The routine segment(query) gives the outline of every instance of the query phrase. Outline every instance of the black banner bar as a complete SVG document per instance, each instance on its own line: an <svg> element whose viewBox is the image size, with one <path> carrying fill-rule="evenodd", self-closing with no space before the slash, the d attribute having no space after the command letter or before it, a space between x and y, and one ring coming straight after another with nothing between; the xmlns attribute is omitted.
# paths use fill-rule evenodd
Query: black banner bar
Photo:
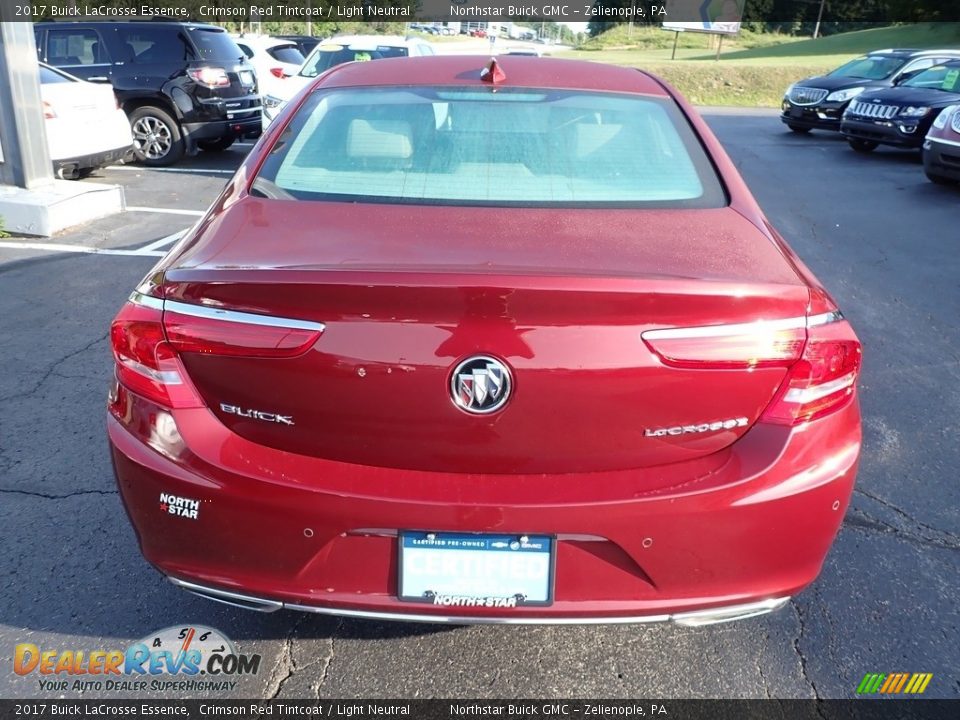
<svg viewBox="0 0 960 720"><path fill-rule="evenodd" d="M960 712L960 702L953 700L894 699L859 698L854 700L545 700L330 700L316 701L302 700L66 700L58 699L0 700L0 718L190 718L321 718L335 720L377 720L395 718L415 718L419 720L468 720L476 718L559 720L584 718L602 720L869 720L953 720Z"/></svg>
<svg viewBox="0 0 960 720"><path fill-rule="evenodd" d="M126 20L150 17L160 19L214 22L340 22L349 21L404 22L439 21L447 22L500 21L611 22L649 24L668 22L697 23L778 22L795 21L816 15L819 4L816 0L780 0L774 3L755 0L583 0L353 0L287 0L280 2L249 0L38 0L4 0L4 19L16 21ZM868 4L836 6L830 3L824 21L907 22L960 21L960 0L874 0Z"/></svg>

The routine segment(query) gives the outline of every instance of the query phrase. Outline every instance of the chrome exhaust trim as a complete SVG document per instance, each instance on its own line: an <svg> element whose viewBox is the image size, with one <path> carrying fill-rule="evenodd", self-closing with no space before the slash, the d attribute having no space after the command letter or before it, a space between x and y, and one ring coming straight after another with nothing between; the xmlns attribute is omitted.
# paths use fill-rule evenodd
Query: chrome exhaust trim
<svg viewBox="0 0 960 720"><path fill-rule="evenodd" d="M200 597L220 603L243 609L267 613L274 612L284 607L283 602L263 599L243 594L203 586L168 576L167 578L172 584Z"/></svg>
<svg viewBox="0 0 960 720"><path fill-rule="evenodd" d="M722 623L754 617L766 614L784 607L790 600L789 596L750 603L674 614L670 618L677 624L690 627L694 627Z"/></svg>
<svg viewBox="0 0 960 720"><path fill-rule="evenodd" d="M202 598L243 609L269 613L284 609L342 617L371 620L461 625L484 624L545 625L595 625L636 624L670 622L689 627L698 627L764 615L785 606L790 600L789 596L742 604L671 614L636 616L592 617L492 617L443 615L355 610L306 605L270 600L196 584L168 576L171 583Z"/></svg>

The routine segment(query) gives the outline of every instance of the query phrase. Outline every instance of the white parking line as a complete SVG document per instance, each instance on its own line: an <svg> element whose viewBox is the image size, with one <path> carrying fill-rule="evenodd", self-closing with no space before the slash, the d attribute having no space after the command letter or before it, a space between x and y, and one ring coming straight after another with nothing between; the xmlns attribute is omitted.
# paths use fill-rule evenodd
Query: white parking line
<svg viewBox="0 0 960 720"><path fill-rule="evenodd" d="M0 241L0 248L31 250L38 250L54 252L110 255L123 256L147 256L162 257L166 252L148 250L144 248L133 250L119 250L78 245L50 243L9 241Z"/></svg>
<svg viewBox="0 0 960 720"><path fill-rule="evenodd" d="M148 168L122 165L120 166L108 166L107 169L114 170L137 172L149 171L154 172L183 173L187 174L196 173L205 173L226 174L231 175L235 173L235 170L223 169L197 168Z"/></svg>
<svg viewBox="0 0 960 720"><path fill-rule="evenodd" d="M157 250L178 241L188 230L181 230L153 242L138 249L137 252L144 252Z"/></svg>
<svg viewBox="0 0 960 720"><path fill-rule="evenodd" d="M204 215L206 211L196 210L177 209L140 206L127 206L126 209L129 212L143 212L184 215L199 217Z"/></svg>

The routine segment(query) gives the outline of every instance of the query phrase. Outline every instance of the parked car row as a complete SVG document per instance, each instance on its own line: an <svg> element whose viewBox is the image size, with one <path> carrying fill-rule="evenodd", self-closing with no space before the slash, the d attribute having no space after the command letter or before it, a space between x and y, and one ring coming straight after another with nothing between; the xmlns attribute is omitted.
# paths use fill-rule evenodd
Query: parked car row
<svg viewBox="0 0 960 720"><path fill-rule="evenodd" d="M79 149L63 144L62 119L47 131L57 139L51 150L55 169L62 177L75 178L127 156L149 166L167 166L196 151L220 152L230 147L238 138L258 136L282 108L302 87L333 66L348 62L435 55L432 45L423 39L372 35L335 37L324 41L304 36L271 37L255 35L230 36L223 28L193 23L132 21L128 22L41 22L33 26L45 95L59 93L61 97L45 102L48 119L55 120L53 105L67 110L66 90L51 86L69 84L76 86L75 96L88 95L115 114L99 123L87 118L87 125L98 125ZM123 116L128 121L119 146L117 117Z"/></svg>
<svg viewBox="0 0 960 720"><path fill-rule="evenodd" d="M910 149L923 149L925 173L931 181L942 184L960 183L960 49L925 50L886 49L860 57L823 76L804 79L790 86L783 99L781 119L793 132L806 133L814 129L838 131L845 137L853 150L863 153L871 152L881 145Z"/></svg>
<svg viewBox="0 0 960 720"><path fill-rule="evenodd" d="M270 92L264 94L263 111L263 128L267 127L291 99L303 88L312 83L314 79L334 66L349 62L366 61L388 58L433 56L436 52L429 42L413 37L370 35L336 36L319 43L309 54L297 72L272 86Z"/></svg>
<svg viewBox="0 0 960 720"><path fill-rule="evenodd" d="M153 166L169 165L198 150L216 152L226 149L237 139L261 134L261 97L255 69L237 43L220 27L191 23L161 22L42 22L34 25L38 61L89 83L110 83L120 109L126 114L133 137L132 151L137 161ZM88 165L78 170L88 170L97 165Z"/></svg>

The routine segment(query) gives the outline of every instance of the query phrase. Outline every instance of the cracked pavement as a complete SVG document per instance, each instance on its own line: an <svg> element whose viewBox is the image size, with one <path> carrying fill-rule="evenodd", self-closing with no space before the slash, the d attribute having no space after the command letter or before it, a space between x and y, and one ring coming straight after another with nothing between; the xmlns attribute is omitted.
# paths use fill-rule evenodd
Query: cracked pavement
<svg viewBox="0 0 960 720"><path fill-rule="evenodd" d="M261 673L240 680L231 697L330 698L411 697L724 697L849 698L865 672L933 672L926 697L960 697L960 614L956 600L960 586L960 442L960 261L956 229L957 191L928 184L912 154L881 150L862 157L830 135L792 136L772 116L724 113L707 117L773 222L836 297L865 344L865 365L861 385L865 445L857 487L842 530L817 582L777 614L703 629L662 626L560 627L455 627L365 622L286 612L264 615L211 603L169 586L142 558L114 487L105 438L105 399L111 367L106 329L121 302L154 262L152 258L31 253L0 250L0 536L5 551L0 558L0 697L42 697L35 677L21 678L10 672L14 644L30 641L46 648L117 649L164 627L192 623L213 626L230 636L243 652L263 655ZM128 204L195 208L213 198L228 176L221 173L165 174L145 171L105 171L102 179L125 183ZM167 217L105 220L56 241L119 247L146 243L181 227ZM200 155L182 168L234 168L243 150L234 148L216 158Z"/></svg>

